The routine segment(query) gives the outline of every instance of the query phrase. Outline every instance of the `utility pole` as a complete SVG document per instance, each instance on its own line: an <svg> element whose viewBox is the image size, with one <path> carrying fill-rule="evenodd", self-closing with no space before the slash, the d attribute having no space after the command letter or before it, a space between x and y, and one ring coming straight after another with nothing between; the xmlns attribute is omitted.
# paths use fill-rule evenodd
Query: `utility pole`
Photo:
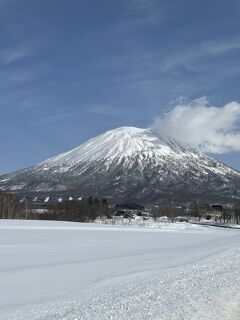
<svg viewBox="0 0 240 320"><path fill-rule="evenodd" d="M25 201L25 217L27 221L28 218L28 211L27 198Z"/></svg>

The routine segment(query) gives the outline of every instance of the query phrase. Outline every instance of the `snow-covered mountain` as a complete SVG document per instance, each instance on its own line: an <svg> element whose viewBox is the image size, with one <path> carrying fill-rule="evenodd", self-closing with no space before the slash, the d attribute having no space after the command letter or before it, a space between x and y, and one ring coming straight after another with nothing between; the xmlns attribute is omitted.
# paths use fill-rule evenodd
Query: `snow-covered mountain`
<svg viewBox="0 0 240 320"><path fill-rule="evenodd" d="M118 200L132 200L139 199L143 201L159 201L163 199L188 198L195 196L209 196L240 197L240 172L233 169L213 159L191 147L167 137L158 137L149 129L143 129L132 127L121 127L104 133L92 139L70 151L49 159L37 165L0 177L0 189L22 192L67 192L111 198Z"/></svg>

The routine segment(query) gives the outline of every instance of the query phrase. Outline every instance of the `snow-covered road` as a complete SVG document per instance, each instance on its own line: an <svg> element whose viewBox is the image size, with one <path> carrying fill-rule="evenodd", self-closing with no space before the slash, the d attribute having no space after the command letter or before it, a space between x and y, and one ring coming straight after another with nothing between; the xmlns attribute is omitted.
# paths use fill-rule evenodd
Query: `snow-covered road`
<svg viewBox="0 0 240 320"><path fill-rule="evenodd" d="M120 320L191 319L240 319L240 231L186 224L163 224L161 228L150 228L128 227L60 222L18 221L0 220L0 320L7 320L53 320L85 320L116 319Z"/></svg>

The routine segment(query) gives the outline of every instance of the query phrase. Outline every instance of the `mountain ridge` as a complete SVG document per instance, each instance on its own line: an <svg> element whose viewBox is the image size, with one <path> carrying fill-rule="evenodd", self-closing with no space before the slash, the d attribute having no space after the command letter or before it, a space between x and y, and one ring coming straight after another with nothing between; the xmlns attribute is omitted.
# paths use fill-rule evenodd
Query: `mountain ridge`
<svg viewBox="0 0 240 320"><path fill-rule="evenodd" d="M192 147L168 137L158 137L149 129L143 129L132 127L121 127L106 132L82 144L78 147L54 157L48 159L34 166L5 175L0 177L0 189L16 192L62 192L79 191L82 195L88 194L120 200L126 200L139 199L143 201L157 201L169 195L173 196L181 193L205 195L209 194L231 197L240 197L240 172L227 166L216 160L200 152Z"/></svg>

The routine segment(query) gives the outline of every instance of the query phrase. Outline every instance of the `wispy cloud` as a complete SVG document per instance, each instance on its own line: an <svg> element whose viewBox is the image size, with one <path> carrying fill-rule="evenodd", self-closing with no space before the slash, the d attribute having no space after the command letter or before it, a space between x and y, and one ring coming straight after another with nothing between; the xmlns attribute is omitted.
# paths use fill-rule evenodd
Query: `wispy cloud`
<svg viewBox="0 0 240 320"><path fill-rule="evenodd" d="M130 15L130 19L126 19L119 26L118 24L118 29L124 31L128 32L133 30L137 28L141 28L154 25L156 24L160 24L167 21L169 17L173 17L176 13L174 6L171 6L168 1L162 0L126 0L121 3L129 10Z"/></svg>
<svg viewBox="0 0 240 320"><path fill-rule="evenodd" d="M161 66L163 71L169 71L174 69L179 66L183 66L189 69L197 72L201 72L206 70L205 63L202 61L210 58L217 54L226 54L233 50L240 49L240 39L233 39L225 41L223 40L202 42L198 44L193 44L186 47L183 46L182 48L172 54L169 54L163 61ZM201 61L201 63L198 62Z"/></svg>
<svg viewBox="0 0 240 320"><path fill-rule="evenodd" d="M214 41L206 43L203 46L206 51L212 54L223 54L233 50L240 49L240 39L231 39L233 40L223 41L217 41L219 42Z"/></svg>
<svg viewBox="0 0 240 320"><path fill-rule="evenodd" d="M240 151L240 103L236 102L231 102L221 107L211 106L205 96L201 98L188 102L182 100L181 103L176 105L173 109L156 119L152 127L153 131L160 135L166 135L185 142L197 147L205 152L214 153L227 153L233 151Z"/></svg>
<svg viewBox="0 0 240 320"><path fill-rule="evenodd" d="M0 63L7 65L9 65L19 60L25 59L31 55L31 53L29 50L22 48L7 48L9 49L4 49L0 50Z"/></svg>

